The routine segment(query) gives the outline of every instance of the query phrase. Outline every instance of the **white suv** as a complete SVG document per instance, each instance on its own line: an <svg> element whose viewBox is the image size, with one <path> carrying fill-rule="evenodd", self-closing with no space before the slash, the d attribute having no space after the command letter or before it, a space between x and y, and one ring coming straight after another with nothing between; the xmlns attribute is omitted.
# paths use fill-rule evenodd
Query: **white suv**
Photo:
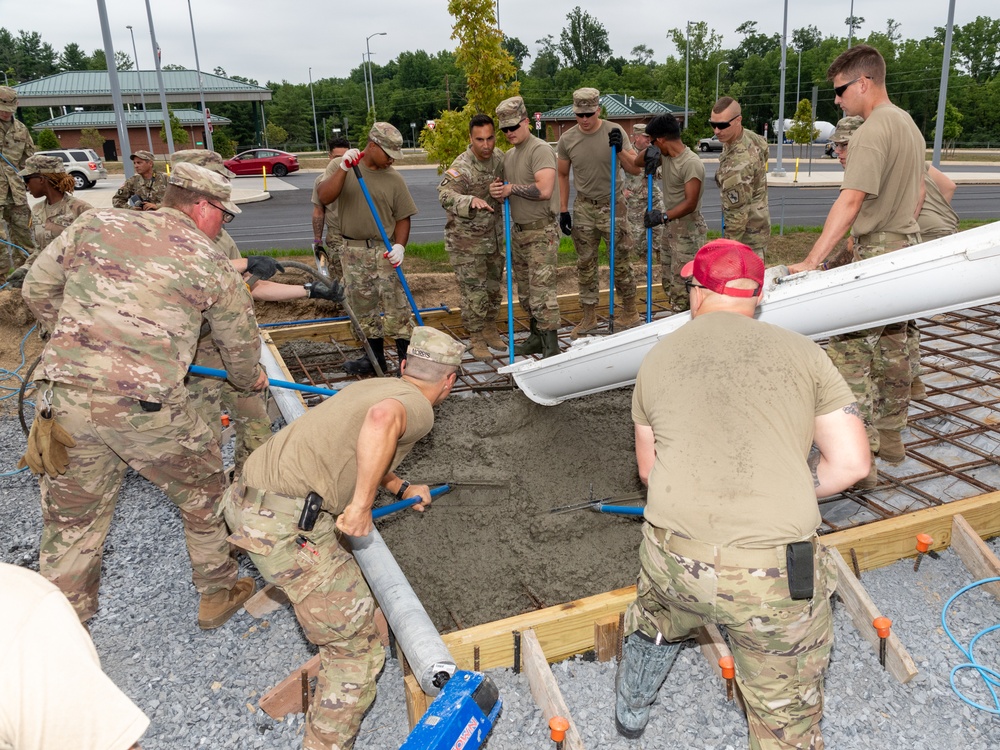
<svg viewBox="0 0 1000 750"><path fill-rule="evenodd" d="M74 149L58 150L35 152L42 155L51 156L56 156L62 159L65 164L67 172L73 177L77 190L91 188L98 179L107 179L108 173L97 153L91 149Z"/></svg>

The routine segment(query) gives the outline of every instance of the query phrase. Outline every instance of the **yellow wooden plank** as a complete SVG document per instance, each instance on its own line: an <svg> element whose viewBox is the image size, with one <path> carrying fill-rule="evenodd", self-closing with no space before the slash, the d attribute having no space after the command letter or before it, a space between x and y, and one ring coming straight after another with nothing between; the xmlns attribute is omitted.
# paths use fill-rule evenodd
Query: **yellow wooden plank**
<svg viewBox="0 0 1000 750"><path fill-rule="evenodd" d="M405 699L409 728L412 730L427 711L432 699L423 692L416 677L411 673L404 676L404 683Z"/></svg>
<svg viewBox="0 0 1000 750"><path fill-rule="evenodd" d="M962 514L954 516L951 543L952 548L958 555L975 580L979 580L987 578L1000 577L1000 561L966 520ZM996 598L1000 600L1000 584L992 583L983 586Z"/></svg>

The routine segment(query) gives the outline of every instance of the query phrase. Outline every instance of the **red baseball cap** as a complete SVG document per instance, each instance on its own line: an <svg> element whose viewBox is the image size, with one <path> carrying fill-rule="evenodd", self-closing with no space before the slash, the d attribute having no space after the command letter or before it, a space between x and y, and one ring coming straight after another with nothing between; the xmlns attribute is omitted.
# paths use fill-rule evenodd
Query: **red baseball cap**
<svg viewBox="0 0 1000 750"><path fill-rule="evenodd" d="M725 239L716 239L703 246L692 260L683 267L680 274L684 278L692 277L704 287L716 293L736 297L753 297L759 295L764 279L764 265L762 259L749 247L733 240ZM726 287L727 284L738 279L750 279L757 283L757 290Z"/></svg>

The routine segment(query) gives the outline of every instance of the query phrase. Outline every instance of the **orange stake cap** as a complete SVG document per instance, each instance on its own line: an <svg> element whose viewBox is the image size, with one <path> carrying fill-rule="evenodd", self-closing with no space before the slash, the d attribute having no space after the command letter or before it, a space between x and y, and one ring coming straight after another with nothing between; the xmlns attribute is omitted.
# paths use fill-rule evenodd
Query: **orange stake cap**
<svg viewBox="0 0 1000 750"><path fill-rule="evenodd" d="M922 533L916 536L917 543L916 546L917 551L921 553L926 553L929 549L934 540L929 534Z"/></svg>
<svg viewBox="0 0 1000 750"><path fill-rule="evenodd" d="M550 736L553 742L562 742L565 738L565 734L569 727L569 723L566 718L559 716L555 716L549 720Z"/></svg>
<svg viewBox="0 0 1000 750"><path fill-rule="evenodd" d="M726 656L719 659L719 666L721 669L723 677L728 680L735 678L735 664L733 656Z"/></svg>
<svg viewBox="0 0 1000 750"><path fill-rule="evenodd" d="M228 414L222 414L221 417L221 423L224 428L229 426L230 422L230 418Z"/></svg>
<svg viewBox="0 0 1000 750"><path fill-rule="evenodd" d="M873 626L876 630L877 633L880 638L887 638L889 635L892 623L891 619L884 617L878 617L873 620Z"/></svg>

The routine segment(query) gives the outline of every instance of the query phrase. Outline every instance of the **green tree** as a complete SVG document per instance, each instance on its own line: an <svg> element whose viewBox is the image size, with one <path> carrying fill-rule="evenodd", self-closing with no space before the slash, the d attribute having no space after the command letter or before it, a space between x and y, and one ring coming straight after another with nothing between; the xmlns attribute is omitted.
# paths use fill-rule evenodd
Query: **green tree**
<svg viewBox="0 0 1000 750"><path fill-rule="evenodd" d="M1000 21L979 15L974 21L959 27L955 27L953 33L953 53L967 73L978 82L983 83L995 77L1000 71ZM938 38L943 42L945 29L939 27L935 30Z"/></svg>
<svg viewBox="0 0 1000 750"><path fill-rule="evenodd" d="M844 23L848 28L851 33L851 36L856 39L858 36L858 32L863 24L865 23L865 18L858 16L850 16L845 19Z"/></svg>
<svg viewBox="0 0 1000 750"><path fill-rule="evenodd" d="M80 71L88 69L89 65L89 58L78 43L69 43L64 48L59 60L59 67L64 71Z"/></svg>
<svg viewBox="0 0 1000 750"><path fill-rule="evenodd" d="M229 158L235 155L235 144L224 128L217 128L213 133L213 143L215 150L224 158Z"/></svg>
<svg viewBox="0 0 1000 750"><path fill-rule="evenodd" d="M822 35L817 27L813 25L810 25L793 31L791 44L795 49L806 51L818 47L822 41Z"/></svg>
<svg viewBox="0 0 1000 750"><path fill-rule="evenodd" d="M631 50L632 62L638 65L647 66L653 64L654 55L654 51L645 44L641 44L636 46Z"/></svg>
<svg viewBox="0 0 1000 750"><path fill-rule="evenodd" d="M961 124L963 117L960 111L953 106L951 102L946 100L945 105L945 115L943 131L942 135L946 151L953 152L957 141L963 132L963 128ZM934 120L935 128L937 124L937 117L935 114Z"/></svg>
<svg viewBox="0 0 1000 750"><path fill-rule="evenodd" d="M88 70L107 70L107 61L105 53L103 49L97 49L88 57Z"/></svg>
<svg viewBox="0 0 1000 750"><path fill-rule="evenodd" d="M175 144L186 144L189 140L189 134L183 127L178 119L170 107L168 107L168 116L170 124L172 137ZM167 137L165 127L161 126L159 131L159 135L162 142L167 143Z"/></svg>
<svg viewBox="0 0 1000 750"><path fill-rule="evenodd" d="M566 65L584 71L592 65L604 65L612 55L607 29L593 16L576 5L566 16L567 26L563 28L560 34L559 50Z"/></svg>
<svg viewBox="0 0 1000 750"><path fill-rule="evenodd" d="M503 39L503 48L511 57L516 69L520 70L525 59L531 56L528 48L518 37L508 37L504 34Z"/></svg>
<svg viewBox="0 0 1000 750"><path fill-rule="evenodd" d="M266 123L266 141L271 147L275 147L279 144L283 144L287 142L289 138L288 132L282 127L276 124L272 121Z"/></svg>
<svg viewBox="0 0 1000 750"><path fill-rule="evenodd" d="M61 145L54 131L50 129L44 129L39 134L36 141L37 150L53 150L60 149Z"/></svg>
<svg viewBox="0 0 1000 750"><path fill-rule="evenodd" d="M548 35L535 41L540 46L529 71L530 76L541 79L546 78L552 78L560 70L560 60L557 46L552 35Z"/></svg>
<svg viewBox="0 0 1000 750"><path fill-rule="evenodd" d="M96 128L83 128L81 131L79 142L82 147L100 151L103 147L104 139Z"/></svg>
<svg viewBox="0 0 1000 750"><path fill-rule="evenodd" d="M787 132L788 137L795 143L799 145L799 155L801 156L803 145L809 144L819 135L819 131L814 126L814 120L811 103L808 99L803 99L798 103L792 123Z"/></svg>

